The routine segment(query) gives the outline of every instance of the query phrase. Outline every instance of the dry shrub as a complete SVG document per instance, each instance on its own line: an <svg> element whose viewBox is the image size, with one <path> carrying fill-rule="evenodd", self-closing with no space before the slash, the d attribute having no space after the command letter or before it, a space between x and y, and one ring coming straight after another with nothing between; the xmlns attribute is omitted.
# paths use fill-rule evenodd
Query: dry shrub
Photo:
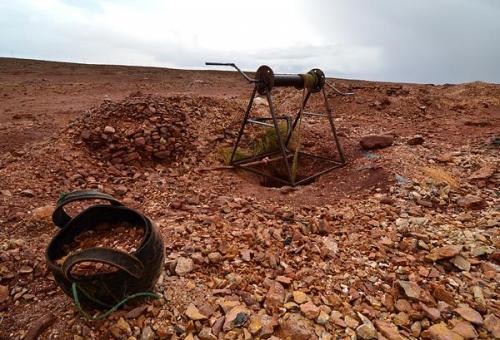
<svg viewBox="0 0 500 340"><path fill-rule="evenodd" d="M438 183L444 183L448 184L451 188L455 189L459 187L460 185L459 181L450 173L440 168L424 167L423 166L422 171L427 177Z"/></svg>
<svg viewBox="0 0 500 340"><path fill-rule="evenodd" d="M233 146L229 147L221 147L218 151L218 153L222 159L224 163L224 164L229 165L231 160L231 156L233 151ZM237 161L251 156L252 155L250 151L242 149L243 148L238 148L235 153L234 160Z"/></svg>
<svg viewBox="0 0 500 340"><path fill-rule="evenodd" d="M264 129L263 133L258 136L253 143L253 151L255 156L277 151L279 150L279 145L275 128L273 127L269 127ZM282 141L285 142L288 134L288 129L286 123L280 123L278 126L279 131ZM293 137L289 144L289 146L293 144Z"/></svg>
<svg viewBox="0 0 500 340"><path fill-rule="evenodd" d="M279 144L277 138L276 130L272 127L267 127L258 135L255 138L251 144L251 149L247 149L239 147L236 152L234 157L236 161L244 158L266 154L279 150ZM230 162L233 146L229 147L225 147L218 150L218 152L225 164L229 164ZM286 123L279 124L279 131L283 142L285 142L288 134L288 129ZM297 136L295 130L288 144L288 150L294 152L297 144Z"/></svg>

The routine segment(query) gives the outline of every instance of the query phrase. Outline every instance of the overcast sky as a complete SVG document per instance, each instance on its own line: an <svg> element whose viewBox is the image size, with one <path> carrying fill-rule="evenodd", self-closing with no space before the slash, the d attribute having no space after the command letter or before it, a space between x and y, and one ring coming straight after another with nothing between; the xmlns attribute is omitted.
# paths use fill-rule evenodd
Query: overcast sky
<svg viewBox="0 0 500 340"><path fill-rule="evenodd" d="M161 66L181 68L203 68L204 61L234 62L249 70L255 70L260 64L268 64L277 72L303 72L315 67L325 70L328 76L360 79L436 83L453 83L479 80L500 83L500 0L249 0L174 0L0 0L0 56L92 63Z"/></svg>

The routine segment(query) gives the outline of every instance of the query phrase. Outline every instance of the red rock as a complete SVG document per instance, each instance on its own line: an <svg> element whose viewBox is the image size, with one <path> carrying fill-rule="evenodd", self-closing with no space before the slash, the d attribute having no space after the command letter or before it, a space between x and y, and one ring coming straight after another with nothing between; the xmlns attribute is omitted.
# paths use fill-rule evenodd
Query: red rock
<svg viewBox="0 0 500 340"><path fill-rule="evenodd" d="M430 271L428 268L423 267L419 267L419 272L418 270L419 275L425 278L426 277L429 275Z"/></svg>
<svg viewBox="0 0 500 340"><path fill-rule="evenodd" d="M171 152L169 151L158 151L153 154L154 156L155 157L159 159L164 159L168 158L171 154Z"/></svg>
<svg viewBox="0 0 500 340"><path fill-rule="evenodd" d="M250 262L251 260L252 251L248 249L245 249L240 251L242 259L247 262Z"/></svg>
<svg viewBox="0 0 500 340"><path fill-rule="evenodd" d="M477 325L481 325L485 322L484 321L481 315L475 310L469 307L459 307L454 310L454 311L461 316L461 317L470 322Z"/></svg>
<svg viewBox="0 0 500 340"><path fill-rule="evenodd" d="M438 300L443 301L451 305L454 305L455 303L453 294L445 289L443 286L439 285L435 285L432 294L434 298Z"/></svg>
<svg viewBox="0 0 500 340"><path fill-rule="evenodd" d="M419 285L413 282L409 281L405 281L399 280L398 282L401 288L403 288L405 295L410 298L417 300L419 300L421 295L422 290L419 286Z"/></svg>
<svg viewBox="0 0 500 340"><path fill-rule="evenodd" d="M361 138L360 143L361 147L364 149L369 150L373 149L384 148L392 145L394 141L394 137L390 135L369 135Z"/></svg>
<svg viewBox="0 0 500 340"><path fill-rule="evenodd" d="M431 208L435 205L430 201L425 199L417 199L416 202L420 205L424 206L425 207Z"/></svg>
<svg viewBox="0 0 500 340"><path fill-rule="evenodd" d="M220 332L221 332L225 321L225 317L223 316L219 318L218 318L212 326L211 330L214 335L217 336L218 336Z"/></svg>
<svg viewBox="0 0 500 340"><path fill-rule="evenodd" d="M52 222L52 213L54 212L55 206L51 204L43 206L37 208L32 211L31 216L31 220L37 222L43 222L48 223Z"/></svg>
<svg viewBox="0 0 500 340"><path fill-rule="evenodd" d="M241 304L240 303L238 300L223 300L219 302L219 305L222 309L225 314L228 314L231 309Z"/></svg>
<svg viewBox="0 0 500 340"><path fill-rule="evenodd" d="M431 261L435 261L454 257L459 254L462 250L463 246L461 245L448 245L441 247L432 249L431 253L430 254L425 257Z"/></svg>
<svg viewBox="0 0 500 340"><path fill-rule="evenodd" d="M201 340L217 340L217 338L213 333L210 327L203 327L201 331L198 334L198 338ZM141 339L142 340L143 340L142 336Z"/></svg>
<svg viewBox="0 0 500 340"><path fill-rule="evenodd" d="M248 328L251 334L258 337L266 338L272 335L274 331L274 329L278 324L277 319L266 314L259 314L251 316L250 321Z"/></svg>
<svg viewBox="0 0 500 340"><path fill-rule="evenodd" d="M318 316L320 311L318 307L313 303L310 301L300 305L300 309L303 314L309 319L314 319Z"/></svg>
<svg viewBox="0 0 500 340"><path fill-rule="evenodd" d="M114 190L115 194L121 196L125 194L128 190L129 189L125 186L123 185L119 185L114 188Z"/></svg>
<svg viewBox="0 0 500 340"><path fill-rule="evenodd" d="M309 300L308 295L301 291L293 291L292 295L294 300L297 304L302 304L308 301Z"/></svg>
<svg viewBox="0 0 500 340"><path fill-rule="evenodd" d="M420 321L417 321L413 323L410 328L413 336L417 338L420 336L422 330L422 326Z"/></svg>
<svg viewBox="0 0 500 340"><path fill-rule="evenodd" d="M225 321L222 329L226 332L236 328L242 327L248 320L250 315L250 311L245 307L240 305L231 309L225 317Z"/></svg>
<svg viewBox="0 0 500 340"><path fill-rule="evenodd" d="M459 255L458 255L453 258L450 261L454 266L463 271L469 271L471 266L470 262L466 259L463 257Z"/></svg>
<svg viewBox="0 0 500 340"><path fill-rule="evenodd" d="M388 339L391 340L404 340L405 338L398 332L397 327L389 323L379 320L375 320L375 325L379 332Z"/></svg>
<svg viewBox="0 0 500 340"><path fill-rule="evenodd" d="M397 325L400 326L405 326L409 325L410 321L408 314L404 312L400 312L394 316L393 322Z"/></svg>
<svg viewBox="0 0 500 340"><path fill-rule="evenodd" d="M426 316L433 321L435 321L441 318L441 314L439 310L435 308L426 306L425 304L421 303L420 302L420 306Z"/></svg>
<svg viewBox="0 0 500 340"><path fill-rule="evenodd" d="M334 294L331 294L326 296L327 304L330 306L337 306L342 304L342 300L341 299L338 295Z"/></svg>
<svg viewBox="0 0 500 340"><path fill-rule="evenodd" d="M29 189L25 189L20 192L20 195L24 197L28 197L31 198L35 196L35 194L33 190Z"/></svg>
<svg viewBox="0 0 500 340"><path fill-rule="evenodd" d="M437 161L444 163L448 163L453 161L454 160L454 156L453 153L443 153L437 157Z"/></svg>
<svg viewBox="0 0 500 340"><path fill-rule="evenodd" d="M314 327L312 323L307 319L296 313L291 313L286 320L281 323L279 333L279 339L307 340L316 339L315 334Z"/></svg>
<svg viewBox="0 0 500 340"><path fill-rule="evenodd" d="M54 314L50 313L44 315L31 324L31 325L27 333L24 338L26 340L33 340L38 339L39 335L56 320L56 318Z"/></svg>
<svg viewBox="0 0 500 340"><path fill-rule="evenodd" d="M192 320L203 320L207 319L207 316L202 314L196 306L192 303L186 308L185 315L191 319Z"/></svg>
<svg viewBox="0 0 500 340"><path fill-rule="evenodd" d="M494 314L490 314L485 317L484 322L484 328L485 328L492 334L494 338L499 339L500 337L500 319L496 316Z"/></svg>
<svg viewBox="0 0 500 340"><path fill-rule="evenodd" d="M469 194L464 197L458 200L458 205L470 210L480 210L486 207L487 205L485 200L480 197Z"/></svg>
<svg viewBox="0 0 500 340"><path fill-rule="evenodd" d="M428 278L438 278L440 276L440 272L435 268L433 266L433 269L432 267L428 276Z"/></svg>
<svg viewBox="0 0 500 340"><path fill-rule="evenodd" d="M141 305L129 311L126 315L127 318L129 319L133 319L139 317L148 307L148 305Z"/></svg>
<svg viewBox="0 0 500 340"><path fill-rule="evenodd" d="M180 276L184 276L191 272L192 271L194 267L194 263L192 259L183 257L179 257L177 261L177 263L175 269L176 274Z"/></svg>
<svg viewBox="0 0 500 340"><path fill-rule="evenodd" d="M372 323L365 323L361 325L356 329L356 333L359 339L376 339L378 338L378 334L375 328Z"/></svg>
<svg viewBox="0 0 500 340"><path fill-rule="evenodd" d="M492 176L496 172L496 168L493 164L490 164L483 166L478 170L471 174L469 178L471 180L482 180L487 179Z"/></svg>
<svg viewBox="0 0 500 340"><path fill-rule="evenodd" d="M219 263L222 259L222 257L221 253L217 252L211 252L213 253L209 253L207 257L211 263L215 264Z"/></svg>
<svg viewBox="0 0 500 340"><path fill-rule="evenodd" d="M393 311L394 309L394 301L391 295L387 293L383 296L382 300L382 304L386 307L388 311Z"/></svg>
<svg viewBox="0 0 500 340"><path fill-rule="evenodd" d="M420 135L416 135L407 140L407 144L410 145L414 146L416 145L420 145L424 143L424 137Z"/></svg>
<svg viewBox="0 0 500 340"><path fill-rule="evenodd" d="M144 137L138 137L137 139L136 137L134 141L137 146L141 146L141 147L145 145L146 143L146 142Z"/></svg>
<svg viewBox="0 0 500 340"><path fill-rule="evenodd" d="M115 133L115 129L111 126L105 126L104 131L104 133L111 134Z"/></svg>
<svg viewBox="0 0 500 340"><path fill-rule="evenodd" d="M465 339L473 339L478 337L478 334L472 324L466 321L460 321L460 322L456 324L452 330L454 332L458 334L464 338Z"/></svg>
<svg viewBox="0 0 500 340"><path fill-rule="evenodd" d="M266 309L270 310L274 310L278 308L283 304L285 296L285 290L283 286L278 282L273 282L270 287L266 295L265 304Z"/></svg>
<svg viewBox="0 0 500 340"><path fill-rule="evenodd" d="M282 284L287 286L291 284L292 280L291 278L284 276L277 276L276 279L276 281L280 282Z"/></svg>
<svg viewBox="0 0 500 340"><path fill-rule="evenodd" d="M410 312L412 309L412 307L410 303L406 300L402 299L398 299L395 304L395 307L397 311L402 312Z"/></svg>
<svg viewBox="0 0 500 340"><path fill-rule="evenodd" d="M0 303L2 303L8 299L9 297L9 291L8 286L0 285Z"/></svg>
<svg viewBox="0 0 500 340"><path fill-rule="evenodd" d="M448 329L444 323L441 323L433 325L423 333L422 334L423 336L426 335L431 339L436 340L461 340L464 338L463 337L452 331Z"/></svg>
<svg viewBox="0 0 500 340"><path fill-rule="evenodd" d="M437 309L442 313L451 313L453 310L453 306L450 305L443 301L438 301L437 305Z"/></svg>

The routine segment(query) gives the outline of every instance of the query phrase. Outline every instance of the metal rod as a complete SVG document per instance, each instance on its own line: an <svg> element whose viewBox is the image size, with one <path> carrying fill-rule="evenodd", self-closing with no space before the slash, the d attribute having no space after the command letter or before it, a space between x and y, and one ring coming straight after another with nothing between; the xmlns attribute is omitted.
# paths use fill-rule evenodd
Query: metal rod
<svg viewBox="0 0 500 340"><path fill-rule="evenodd" d="M272 117L256 117L257 120L262 121L268 120L272 120ZM285 120L289 120L289 117L287 116L276 116L277 119Z"/></svg>
<svg viewBox="0 0 500 340"><path fill-rule="evenodd" d="M300 185L301 184L309 181L332 170L340 167L344 165L345 164L338 164L314 174L301 180L296 183L296 185Z"/></svg>
<svg viewBox="0 0 500 340"><path fill-rule="evenodd" d="M289 185L291 185L290 181L287 181L283 179L269 174L258 170L250 167L247 168L240 165L237 166L237 167L247 170L256 174L261 175L268 178L273 179L282 183Z"/></svg>
<svg viewBox="0 0 500 340"><path fill-rule="evenodd" d="M341 144L340 144L336 131L332 114L324 88L321 90L322 92L327 112L328 119L330 124L333 136L341 159L342 163L345 163L345 156L344 151Z"/></svg>
<svg viewBox="0 0 500 340"><path fill-rule="evenodd" d="M332 89L338 94L344 96L350 96L355 94L352 92L342 92L339 90L334 86L327 82L325 82L326 84L327 85Z"/></svg>
<svg viewBox="0 0 500 340"><path fill-rule="evenodd" d="M248 163L246 162L252 162L276 154L280 153L280 151L273 151L267 153L254 156L250 156L236 161L235 160L234 165L243 165Z"/></svg>
<svg viewBox="0 0 500 340"><path fill-rule="evenodd" d="M257 90L257 86L254 86L254 87L245 115L240 128L236 142L235 142L230 161L230 165L233 165L234 161L234 157L235 155L240 141L250 112Z"/></svg>
<svg viewBox="0 0 500 340"><path fill-rule="evenodd" d="M269 107L275 128L276 133L276 137L278 141L278 144L280 148L289 178L292 186L294 185L294 181L290 167L287 157L286 150L285 146L281 137L281 133L280 132L278 123L274 109L272 101L271 94L268 90L266 94L268 101Z"/></svg>
<svg viewBox="0 0 500 340"><path fill-rule="evenodd" d="M343 164L342 161L340 161L333 159L330 157L319 155L317 155L301 151L299 151L299 154L306 156L312 157L324 160L330 162L336 163Z"/></svg>
<svg viewBox="0 0 500 340"><path fill-rule="evenodd" d="M302 112L306 115L317 116L323 117L327 117L327 115L318 113L310 112Z"/></svg>
<svg viewBox="0 0 500 340"><path fill-rule="evenodd" d="M235 68L248 82L252 83L256 83L257 81L258 80L254 79L251 78L242 71L236 64L232 63L227 63L209 62L205 62L205 65L210 66L229 66Z"/></svg>
<svg viewBox="0 0 500 340"><path fill-rule="evenodd" d="M287 137L286 144L288 145L299 119L299 117L309 98L310 94L310 93L308 90L307 93L305 97L302 102L301 107L297 113L292 125L292 127Z"/></svg>
<svg viewBox="0 0 500 340"><path fill-rule="evenodd" d="M249 123L258 124L256 125L261 125L269 127L273 127L275 125L268 123L267 123L257 120L252 119L248 119L247 122Z"/></svg>
<svg viewBox="0 0 500 340"><path fill-rule="evenodd" d="M282 159L282 156L278 156L270 159L263 159L256 161L242 164L238 164L238 166L243 167L249 167L257 165L269 163L274 162L278 160ZM287 159L288 158L292 157L291 153L290 155L287 155Z"/></svg>

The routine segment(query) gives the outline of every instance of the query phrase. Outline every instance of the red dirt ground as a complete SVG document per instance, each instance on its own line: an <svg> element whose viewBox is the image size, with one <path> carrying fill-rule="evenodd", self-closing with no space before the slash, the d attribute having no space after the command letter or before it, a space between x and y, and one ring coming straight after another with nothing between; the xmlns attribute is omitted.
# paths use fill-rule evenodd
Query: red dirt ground
<svg viewBox="0 0 500 340"><path fill-rule="evenodd" d="M441 284L449 288L459 305L473 299L466 288L451 287L448 280L459 278L467 288L478 284L483 288L487 304L469 303L486 317L499 311L492 284L500 275L484 268L498 262L498 148L491 140L500 136L500 85L482 83L433 85L387 83L329 78L340 89L356 93L351 97L339 97L328 91L329 102L334 109L335 122L348 159L346 166L318 178L313 184L291 190L262 187L254 175L232 170L203 170L221 164L218 148L231 146L232 139L222 137L225 130L236 127L252 88L235 72L177 70L160 68L92 65L0 58L0 285L8 289L5 301L0 294L0 338L21 339L40 316L50 312L62 316L52 321L42 338L72 338L78 336L93 338L139 338L149 324L160 338L196 336L206 324L187 320L182 314L189 303L216 305L214 289L231 287L230 299L244 291L264 298L272 280L284 275L293 279L293 289L308 292L315 304L360 319L355 312L367 314L381 334L388 336L378 321L397 323L394 308L376 304L370 297L381 298L381 288L395 300L399 297L397 279L415 281L426 290ZM110 331L124 312L119 312L108 320L92 324L79 318L70 299L57 289L44 264L44 248L56 230L47 217L60 192L90 188L103 190L115 195L159 222L167 247L168 260L158 289L170 301L151 304L139 319L130 318L131 331ZM202 114L193 124L197 137L196 152L171 164L142 164L112 166L95 157L78 141L80 122L86 111L108 100L119 102L136 92L172 98L187 110L201 110ZM463 254L475 266L466 274L451 270L449 262L432 265L423 260L432 248L451 243L464 244L461 228L466 228L475 235ZM178 277L172 269L180 256L189 257L198 251L204 255L217 250L225 256L222 264L198 265L188 277ZM304 138L314 148L330 147L326 122L312 118L306 125ZM394 144L388 148L366 152L359 147L360 137L370 134L390 134L396 137ZM279 112L296 111L301 92L277 89L275 99ZM340 248L335 260L325 255L321 239L327 236L316 230L321 223L335 225L338 230L327 232ZM327 334L350 336L354 330L332 322L316 327L315 338ZM460 200L469 194L479 197L484 204L479 212L467 212ZM247 247L264 260L247 267L236 254ZM401 230L398 220L425 216L430 222L426 227L410 225L409 230ZM299 236L301 246L292 251L283 249L281 232ZM291 332L282 308L275 316L280 320L274 334L279 337ZM472 259L472 248L485 244L494 249L489 258ZM389 263L385 271L375 273L376 268L358 269L369 260ZM411 320L425 331L433 322L424 317ZM398 331L405 336L417 338L412 327L399 325ZM243 283L225 285L228 275L237 272ZM455 314L442 312L450 328L459 321ZM472 179L475 172L485 168L494 170L478 181ZM379 290L365 280L373 274L383 282ZM422 145L410 145L406 142L417 134L425 138ZM437 179L425 171L429 166L447 174ZM423 269L437 269L439 277L421 277ZM340 296L340 305L325 303L330 293ZM481 326L475 327L482 337L492 336L492 331ZM406 245L413 236L414 244L424 240L431 248ZM343 293L347 278L342 273L351 273L348 295ZM258 301L247 306L256 312L263 309ZM313 99L311 109L320 110L321 101ZM227 336L247 336L239 328ZM210 320L210 326L222 312L217 309ZM422 309L415 302L412 308L420 314ZM455 187L448 175L460 184ZM290 212L294 221L286 222Z"/></svg>

